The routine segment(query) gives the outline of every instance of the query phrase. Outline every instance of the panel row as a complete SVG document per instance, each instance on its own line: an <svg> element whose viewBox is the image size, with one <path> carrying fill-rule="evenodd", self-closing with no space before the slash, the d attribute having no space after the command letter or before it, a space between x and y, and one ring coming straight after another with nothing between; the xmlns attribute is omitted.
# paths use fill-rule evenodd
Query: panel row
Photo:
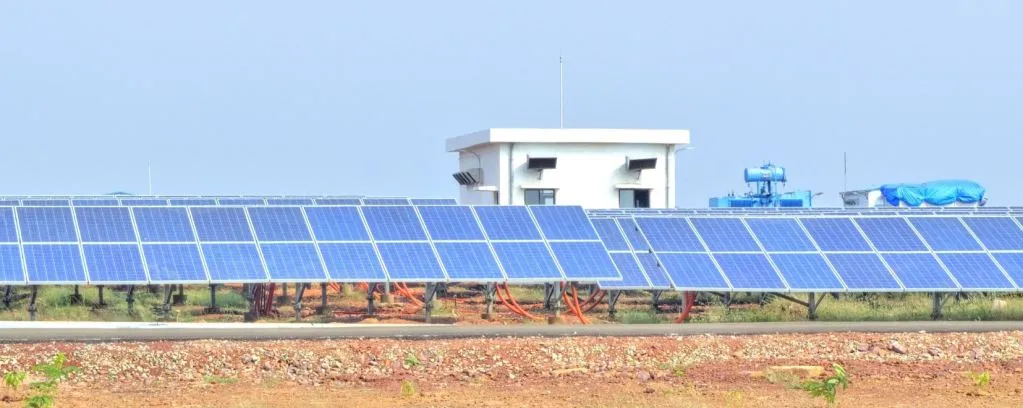
<svg viewBox="0 0 1023 408"><path fill-rule="evenodd" d="M538 282L616 280L622 278L581 207L550 207L384 206L196 207L38 207L0 208L0 244L9 247L3 252L6 269L0 281L13 284L60 283L144 283L299 281L398 281L421 282L467 281L483 282L498 281Z"/></svg>
<svg viewBox="0 0 1023 408"><path fill-rule="evenodd" d="M324 205L457 205L457 201L453 199L377 198L342 197L148 197L132 196L130 197L47 198L22 198L0 197L0 207L36 206L53 206L57 207L68 206L84 207L107 206L245 206Z"/></svg>
<svg viewBox="0 0 1023 408"><path fill-rule="evenodd" d="M764 291L892 291L1019 290L1022 284L1023 228L1016 217L814 217L774 218L654 217L617 218L622 234L614 234L607 221L595 219L594 224L609 250L651 254L676 289Z"/></svg>

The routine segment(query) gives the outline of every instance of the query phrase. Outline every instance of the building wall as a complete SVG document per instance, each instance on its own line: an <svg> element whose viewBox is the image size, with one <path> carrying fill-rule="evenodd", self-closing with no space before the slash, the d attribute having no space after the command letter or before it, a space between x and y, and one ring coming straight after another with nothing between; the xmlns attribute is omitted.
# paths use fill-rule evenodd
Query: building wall
<svg viewBox="0 0 1023 408"><path fill-rule="evenodd" d="M675 203L675 162L674 145L654 144L606 144L577 143L565 144L537 143L502 143L487 145L472 149L480 156L467 152L459 152L460 170L483 166L483 185L496 187L499 203L493 203L494 191L475 191L471 188L460 187L460 203L465 204L524 204L524 188L555 188L557 204L566 205L580 205L590 208L619 208L619 196L615 184L635 184L651 188L650 203L653 208L673 207ZM639 158L657 157L656 169L643 170L640 177L626 169L626 157ZM538 172L527 168L528 157L558 157L557 169Z"/></svg>

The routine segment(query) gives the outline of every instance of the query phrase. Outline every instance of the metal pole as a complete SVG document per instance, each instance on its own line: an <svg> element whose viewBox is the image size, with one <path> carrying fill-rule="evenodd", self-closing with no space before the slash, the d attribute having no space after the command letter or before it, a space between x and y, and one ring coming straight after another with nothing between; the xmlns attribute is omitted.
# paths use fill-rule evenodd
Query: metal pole
<svg viewBox="0 0 1023 408"><path fill-rule="evenodd" d="M559 102L560 114L559 112L560 124L560 128L564 128L563 111L564 100L563 81L563 57L559 54L559 69L560 73L559 84L559 89L560 95Z"/></svg>
<svg viewBox="0 0 1023 408"><path fill-rule="evenodd" d="M152 196L153 194L152 183L152 179L151 162L147 164L148 172L148 195Z"/></svg>

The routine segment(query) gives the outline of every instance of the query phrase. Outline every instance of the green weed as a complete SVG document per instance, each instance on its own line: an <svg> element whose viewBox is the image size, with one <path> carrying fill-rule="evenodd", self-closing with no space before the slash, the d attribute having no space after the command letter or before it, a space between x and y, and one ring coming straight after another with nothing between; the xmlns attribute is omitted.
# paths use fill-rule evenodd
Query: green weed
<svg viewBox="0 0 1023 408"><path fill-rule="evenodd" d="M650 324L663 323L664 319L651 311L640 311L632 310L630 311L624 311L617 314L616 319L619 323L630 324Z"/></svg>
<svg viewBox="0 0 1023 408"><path fill-rule="evenodd" d="M404 365L409 368L414 368L420 366L421 362L417 355L411 352L406 354L404 361Z"/></svg>
<svg viewBox="0 0 1023 408"><path fill-rule="evenodd" d="M401 396L405 398L409 398L417 394L417 388L415 384L410 380L402 380L400 392Z"/></svg>
<svg viewBox="0 0 1023 408"><path fill-rule="evenodd" d="M26 407L33 408L46 408L53 407L57 390L60 383L68 378L74 373L79 371L78 367L71 365L67 365L67 357L62 353L58 352L49 363L42 363L33 367L32 371L43 376L44 379L30 384L29 387L33 393L26 400ZM5 384L7 379L5 375Z"/></svg>
<svg viewBox="0 0 1023 408"><path fill-rule="evenodd" d="M831 408L837 405L836 401L838 388L840 386L844 389L849 388L848 375L845 369L837 363L833 363L832 367L834 371L833 375L823 380L808 380L803 382L801 387L813 397L823 397Z"/></svg>
<svg viewBox="0 0 1023 408"><path fill-rule="evenodd" d="M989 371L983 371L978 373L971 372L967 373L976 388L981 389L986 389L989 385L991 378Z"/></svg>
<svg viewBox="0 0 1023 408"><path fill-rule="evenodd" d="M238 378L225 377L208 375L204 377L204 382L208 384L234 384L238 382Z"/></svg>

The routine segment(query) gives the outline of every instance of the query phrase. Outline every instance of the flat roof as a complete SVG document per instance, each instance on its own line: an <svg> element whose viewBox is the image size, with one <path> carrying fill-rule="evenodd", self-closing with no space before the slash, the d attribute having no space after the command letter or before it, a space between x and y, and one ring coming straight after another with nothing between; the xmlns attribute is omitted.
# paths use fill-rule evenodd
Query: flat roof
<svg viewBox="0 0 1023 408"><path fill-rule="evenodd" d="M687 145L690 141L689 130L651 129L565 129L557 128L551 129L529 128L492 128L460 136L450 138L446 140L446 151L451 152L463 150L482 145L500 143L589 143Z"/></svg>

